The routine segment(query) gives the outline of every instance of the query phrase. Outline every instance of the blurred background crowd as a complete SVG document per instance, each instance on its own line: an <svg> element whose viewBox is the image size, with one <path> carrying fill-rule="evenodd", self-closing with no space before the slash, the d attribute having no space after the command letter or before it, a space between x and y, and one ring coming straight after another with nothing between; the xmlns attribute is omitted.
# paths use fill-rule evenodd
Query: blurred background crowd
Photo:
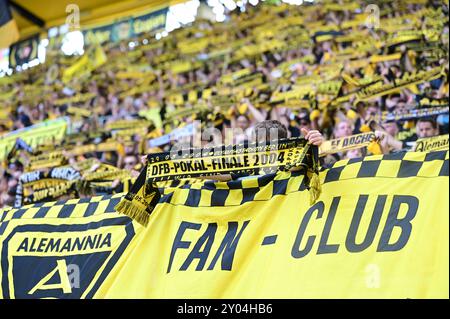
<svg viewBox="0 0 450 319"><path fill-rule="evenodd" d="M91 173L106 167L129 171L129 178L135 178L142 167L141 158L144 154L169 150L172 144L193 134L190 126L196 120L201 121L201 129L215 128L224 134L227 128L240 128L239 134L232 135L233 143L240 143L250 138L249 133L255 124L268 119L277 120L286 126L289 137L301 136L301 128L320 130L326 140L341 138L361 133L376 132L383 153L411 150L416 139L448 134L448 37L448 1L380 1L374 14L364 9L369 5L364 1L320 1L298 5L265 1L254 5L247 2L244 9L228 10L225 22L213 22L200 16L193 22L156 39L144 34L116 43L92 44L85 49L84 57L56 55L48 56L45 63L0 79L0 140L17 130L25 130L45 121L64 119L67 126L63 137L52 137L39 145L28 142L14 144L14 148L5 150L0 171L0 206L14 206L22 174L38 170L48 172L55 166L76 166L90 159L88 167L79 170ZM341 159L360 157L371 153L362 147L332 154L322 158L322 165L326 167ZM108 181L109 191L124 191L116 175ZM446 106L447 112L432 112L438 107ZM424 116L413 113L418 109L427 110ZM434 70L439 70L434 77L425 77ZM44 157L59 150L53 157ZM415 76L417 81L406 82Z"/></svg>

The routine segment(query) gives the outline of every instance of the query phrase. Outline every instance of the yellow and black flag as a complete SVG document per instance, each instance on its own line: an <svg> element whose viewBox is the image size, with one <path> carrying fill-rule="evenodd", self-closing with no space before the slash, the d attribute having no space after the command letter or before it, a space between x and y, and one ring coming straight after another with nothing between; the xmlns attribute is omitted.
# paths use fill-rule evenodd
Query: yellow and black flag
<svg viewBox="0 0 450 319"><path fill-rule="evenodd" d="M11 12L9 8L6 0L0 0L0 49L7 48L13 43L19 40L19 34L17 26L15 21L12 17Z"/></svg>
<svg viewBox="0 0 450 319"><path fill-rule="evenodd" d="M190 178L156 182L160 196L153 208L146 227L115 210L126 194L107 195L38 203L0 211L0 299L24 298L181 298L329 298L383 298L443 299L449 297L449 176L449 154L448 150L433 152L402 152L341 160L319 174L323 192L313 205L309 202L308 177L300 171L283 171L226 181L218 181ZM148 159L148 168L169 166L168 175L179 161L165 162ZM281 144L276 153L282 154L286 149ZM254 152L261 160L263 152Z"/></svg>

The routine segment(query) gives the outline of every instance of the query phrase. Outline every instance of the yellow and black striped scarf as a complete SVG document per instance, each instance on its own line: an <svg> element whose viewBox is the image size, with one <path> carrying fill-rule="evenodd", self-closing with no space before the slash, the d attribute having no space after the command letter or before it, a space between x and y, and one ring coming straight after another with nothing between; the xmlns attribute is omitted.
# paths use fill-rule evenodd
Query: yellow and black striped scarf
<svg viewBox="0 0 450 319"><path fill-rule="evenodd" d="M155 183L161 181L229 174L259 174L274 173L278 171L286 171L301 166L309 179L310 197L312 203L316 201L320 195L320 182L318 178L319 166L317 147L309 144L302 137L277 140L276 143L260 145L256 143L249 143L227 146L223 145L214 148L186 149L172 153L168 152L151 154L147 156L148 163L141 172L131 189L116 207L117 211L129 216L143 225L147 225L152 211L158 202L160 195Z"/></svg>

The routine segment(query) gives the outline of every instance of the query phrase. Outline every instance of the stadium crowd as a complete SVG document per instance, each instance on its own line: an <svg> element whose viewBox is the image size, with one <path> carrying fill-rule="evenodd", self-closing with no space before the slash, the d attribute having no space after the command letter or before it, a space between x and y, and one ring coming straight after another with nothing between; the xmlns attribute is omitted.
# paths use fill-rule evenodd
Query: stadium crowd
<svg viewBox="0 0 450 319"><path fill-rule="evenodd" d="M227 129L239 129L238 133L232 135L232 143L240 143L249 139L253 126L265 120L277 120L285 126L289 137L301 136L308 130L319 130L326 140L342 138L361 133L374 132L383 153L410 150L417 139L448 134L448 107L446 113L427 113L423 116L401 116L418 109L431 110L448 102L448 2L434 1L388 1L380 3L379 25L370 25L371 15L364 13L365 2L334 2L328 1L299 6L262 4L248 7L245 12L233 11L225 22L216 24L202 18L158 40L147 40L149 34L118 43L105 43L86 48L89 62L78 68L80 57L65 57L60 54L48 56L46 63L11 76L11 81L0 80L0 111L8 116L0 117L0 138L12 131L30 127L47 120L66 118L68 122L68 134L60 141L34 148L31 153L18 142L5 159L0 172L0 207L14 205L22 173L29 172L36 155L61 150L63 160L51 161L36 169L46 171L57 165L70 165L74 167L94 158L84 171L93 172L105 165L129 172L128 178L135 178L142 167L141 157L145 154L169 150L172 144L185 137L183 132L196 120L201 120L201 130L216 128L224 136ZM332 165L337 160L364 156L371 153L367 146L338 152L322 157L322 166ZM69 151L108 142L113 146L105 150ZM123 191L120 178L112 178L109 185L110 191ZM421 72L430 72L439 68L441 72L429 79L421 78ZM418 81L403 85L400 80L417 75ZM392 84L394 88L375 95L375 89ZM167 141L160 138L171 132L176 136Z"/></svg>

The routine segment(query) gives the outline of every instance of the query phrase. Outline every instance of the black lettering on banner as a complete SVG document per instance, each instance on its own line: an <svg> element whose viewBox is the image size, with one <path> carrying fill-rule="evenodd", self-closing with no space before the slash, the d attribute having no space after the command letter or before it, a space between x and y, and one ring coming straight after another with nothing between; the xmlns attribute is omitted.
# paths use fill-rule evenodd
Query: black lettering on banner
<svg viewBox="0 0 450 319"><path fill-rule="evenodd" d="M377 252L386 251L398 251L404 247L409 239L411 233L412 227L411 221L415 216L417 212L419 204L418 198L406 195L394 195L393 201L389 211L385 226L381 235L379 244L377 248ZM401 233L396 243L389 243L394 227L401 227ZM406 204L408 208L406 215L403 219L397 219L400 208L402 204Z"/></svg>
<svg viewBox="0 0 450 319"><path fill-rule="evenodd" d="M21 243L18 248L17 251L18 252L20 252L22 250L26 252L27 250L28 252L28 238L25 238Z"/></svg>
<svg viewBox="0 0 450 319"><path fill-rule="evenodd" d="M337 253L339 246L338 244L327 244L327 243L331 229L341 197L340 196L338 197L334 197L326 220L324 230L323 230L318 249L317 254Z"/></svg>
<svg viewBox="0 0 450 319"><path fill-rule="evenodd" d="M227 146L220 146L221 150L221 154L214 154L206 153L208 157L203 157L205 149L191 150L189 154L180 154L180 150L172 150L170 155L166 153L162 153L154 154L148 157L149 166L147 170L147 179L152 182L161 180L186 178L190 176L206 176L213 175L211 171L216 171L242 173L249 173L258 171L259 166L271 166L290 167L299 161L303 161L306 154L309 148L305 148L306 141L302 138L291 138L288 142L272 145L241 144L233 147ZM168 162L162 166L162 161ZM229 153L229 155L224 156L222 155ZM287 150L288 154L284 154Z"/></svg>
<svg viewBox="0 0 450 319"><path fill-rule="evenodd" d="M368 141L369 134L366 134L361 136L361 140L360 143L364 143Z"/></svg>
<svg viewBox="0 0 450 319"><path fill-rule="evenodd" d="M47 247L45 251L47 253L50 249L51 253L53 251L59 251L60 249L61 239L57 239L51 238Z"/></svg>
<svg viewBox="0 0 450 319"><path fill-rule="evenodd" d="M373 133L369 133L365 135L365 137L362 142L370 142L374 137L375 139L375 134Z"/></svg>
<svg viewBox="0 0 450 319"><path fill-rule="evenodd" d="M238 222L228 222L228 229L219 247L208 268L208 270L213 270L215 265L220 257L222 256L221 265L221 270L231 270L237 246L243 232L250 221L245 221L238 233ZM207 229L197 241L193 248L179 270L182 271L186 271L194 259L199 259L199 262L196 268L196 271L202 271L208 258L214 241L217 228L217 223L209 223ZM187 229L200 230L201 224L187 222L183 221L180 226L175 237L171 252L167 273L171 271L172 266L175 255L177 249L189 249L191 242L189 241L182 241L182 237Z"/></svg>
<svg viewBox="0 0 450 319"><path fill-rule="evenodd" d="M47 238L43 238L39 243L37 248L37 252L43 252L43 247L44 249L47 240L48 240Z"/></svg>
<svg viewBox="0 0 450 319"><path fill-rule="evenodd" d="M361 244L356 244L356 238L357 234L360 224L363 213L365 209L368 198L368 195L360 195L359 197L351 223L346 239L346 249L350 252L360 252L366 249L372 244L382 216L386 201L387 195L382 195L378 196L375 206L365 238Z"/></svg>
<svg viewBox="0 0 450 319"><path fill-rule="evenodd" d="M221 270L227 270L231 271L234 257L237 245L244 230L246 228L250 221L248 220L244 222L242 227L237 235L236 234L238 227L238 222L228 222L228 229L226 234L217 252L207 270L213 270L216 263L220 256L222 255L221 266Z"/></svg>
<svg viewBox="0 0 450 319"><path fill-rule="evenodd" d="M421 152L425 151L424 150L424 142L420 141L417 142L416 151Z"/></svg>
<svg viewBox="0 0 450 319"><path fill-rule="evenodd" d="M185 170L189 172L194 171L192 164L192 161L187 161L185 162L181 162L182 165L185 164Z"/></svg>
<svg viewBox="0 0 450 319"><path fill-rule="evenodd" d="M267 155L263 153L264 154L259 155L261 156L261 163L262 165L266 165L268 161L267 159Z"/></svg>
<svg viewBox="0 0 450 319"><path fill-rule="evenodd" d="M186 249L190 247L191 242L184 241L180 241L184 233L187 229L191 229L198 230L201 228L201 224L199 224L188 222L183 221L180 225L180 226L175 237L172 248L168 266L167 273L169 273L171 269L172 263L177 249Z"/></svg>
<svg viewBox="0 0 450 319"><path fill-rule="evenodd" d="M254 166L260 165L259 164L259 159L258 154L255 154L254 157Z"/></svg>
<svg viewBox="0 0 450 319"><path fill-rule="evenodd" d="M322 218L324 210L324 204L321 200L309 208L305 214L299 227L295 241L293 246L291 252L292 257L297 258L301 258L306 256L311 250L315 240L316 236L309 236L305 248L302 250L300 250L300 245L306 230L306 228L310 220L313 213L317 210L317 215L316 219Z"/></svg>
<svg viewBox="0 0 450 319"><path fill-rule="evenodd" d="M349 143L348 138L345 138L343 141L343 147L346 147Z"/></svg>
<svg viewBox="0 0 450 319"><path fill-rule="evenodd" d="M209 223L207 229L203 235L199 239L183 264L180 269L182 271L186 271L194 259L199 259L198 264L195 271L202 271L209 255L212 245L214 241L215 235L217 228L217 223ZM202 252L200 250L204 245L205 247Z"/></svg>
<svg viewBox="0 0 450 319"><path fill-rule="evenodd" d="M248 155L246 155L243 157L244 161L244 167L248 167L249 165L249 160Z"/></svg>
<svg viewBox="0 0 450 319"><path fill-rule="evenodd" d="M275 153L270 153L269 156L269 163L271 164L275 164L275 163L277 159L277 157Z"/></svg>

